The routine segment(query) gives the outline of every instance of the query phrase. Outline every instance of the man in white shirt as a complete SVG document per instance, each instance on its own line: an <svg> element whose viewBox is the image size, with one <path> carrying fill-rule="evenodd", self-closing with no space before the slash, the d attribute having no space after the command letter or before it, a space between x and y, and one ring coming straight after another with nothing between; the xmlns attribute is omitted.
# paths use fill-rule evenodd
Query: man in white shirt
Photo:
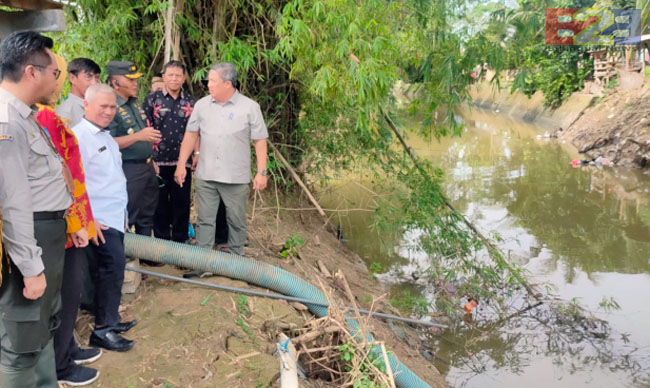
<svg viewBox="0 0 650 388"><path fill-rule="evenodd" d="M84 98L87 88L100 82L99 78L101 71L100 67L92 60L85 58L76 58L69 63L68 68L68 76L71 86L67 99L61 103L57 109L57 115L66 120L70 129L79 123L85 114L84 107Z"/></svg>
<svg viewBox="0 0 650 388"><path fill-rule="evenodd" d="M92 246L94 257L90 264L90 273L96 287L95 296L95 329L91 334L90 345L116 351L125 351L131 349L135 343L120 336L119 333L127 331L136 325L136 321L120 322L119 308L125 268L124 233L127 224L126 209L128 200L125 177L122 168L122 162L118 145L107 129L114 117L117 109L116 98L111 88L103 84L96 84L89 87L85 96L85 117L72 129L78 140L86 177L86 187L95 220L99 223L98 234L100 242L97 246Z"/></svg>

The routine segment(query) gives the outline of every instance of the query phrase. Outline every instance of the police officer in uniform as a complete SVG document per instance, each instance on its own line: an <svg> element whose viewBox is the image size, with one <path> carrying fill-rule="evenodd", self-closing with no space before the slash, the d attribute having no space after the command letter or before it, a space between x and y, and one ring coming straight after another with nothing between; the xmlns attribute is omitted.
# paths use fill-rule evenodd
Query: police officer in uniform
<svg viewBox="0 0 650 388"><path fill-rule="evenodd" d="M0 46L0 200L3 216L3 241L6 251L2 258L2 283L0 287L0 386L4 388L57 388L52 335L59 323L57 314L60 309L60 291L63 271L66 240L66 211L72 203L70 175L45 130L36 121L34 107L35 103L48 104L61 74L51 50L53 43L51 39L34 32L18 32L7 37Z"/></svg>
<svg viewBox="0 0 650 388"><path fill-rule="evenodd" d="M121 151L124 171L127 180L128 202L127 206L129 227L134 226L136 233L148 236L152 235L154 220L154 214L157 206L158 196L158 181L152 160L153 146L161 141L161 133L146 123L147 119L137 99L138 87L138 79L142 76L132 62L124 61L111 61L107 66L109 84L113 89L117 98L117 113L109 128Z"/></svg>

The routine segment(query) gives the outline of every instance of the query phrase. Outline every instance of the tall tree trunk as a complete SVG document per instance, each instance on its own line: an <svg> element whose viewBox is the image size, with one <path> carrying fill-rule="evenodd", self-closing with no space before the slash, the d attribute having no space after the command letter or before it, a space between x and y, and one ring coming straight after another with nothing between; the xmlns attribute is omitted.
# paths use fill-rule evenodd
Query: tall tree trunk
<svg viewBox="0 0 650 388"><path fill-rule="evenodd" d="M171 58L172 44L173 27L174 25L173 21L175 13L174 8L174 0L169 0L169 4L166 15L165 20L165 42L164 63L169 62Z"/></svg>
<svg viewBox="0 0 650 388"><path fill-rule="evenodd" d="M180 30L176 22L176 14L182 14L184 10L184 6L185 0L177 0L174 14L172 18L173 22L172 23L172 34L173 48L173 52L172 56L174 60L180 60L181 52L180 45L180 41L181 37Z"/></svg>

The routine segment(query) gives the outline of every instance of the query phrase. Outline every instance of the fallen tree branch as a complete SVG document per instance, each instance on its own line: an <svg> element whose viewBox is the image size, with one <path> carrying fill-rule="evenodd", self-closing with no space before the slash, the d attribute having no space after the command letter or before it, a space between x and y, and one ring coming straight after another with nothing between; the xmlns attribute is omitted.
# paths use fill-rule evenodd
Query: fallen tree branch
<svg viewBox="0 0 650 388"><path fill-rule="evenodd" d="M336 229L331 224L327 215L323 209L310 191L294 169L275 146L272 142L267 139L269 146L273 151L275 155L287 169L292 177L301 188L321 216L326 220L326 224L330 228L330 232L335 233Z"/></svg>
<svg viewBox="0 0 650 388"><path fill-rule="evenodd" d="M322 335L340 332L340 328L336 326L331 326L327 327L322 327L314 331L309 332L292 339L292 342L298 344L312 341Z"/></svg>
<svg viewBox="0 0 650 388"><path fill-rule="evenodd" d="M494 257L500 264L504 265L521 286L525 288L529 295L539 302L543 302L540 296L528 283L505 259L499 248L492 244L490 240L485 237L465 216L455 208L447 198L443 197L445 205L455 214L459 216L467 227L479 238L487 248L489 252L493 253ZM408 146L404 138L388 114L382 108L381 113L391 129L400 142L402 146L411 159L415 166L422 174L427 175L419 162L412 148Z"/></svg>

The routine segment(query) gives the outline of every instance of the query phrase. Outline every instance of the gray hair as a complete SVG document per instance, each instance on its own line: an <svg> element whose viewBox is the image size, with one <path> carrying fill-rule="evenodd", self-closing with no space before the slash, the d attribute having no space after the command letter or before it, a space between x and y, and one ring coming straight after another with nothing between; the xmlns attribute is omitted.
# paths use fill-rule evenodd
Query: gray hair
<svg viewBox="0 0 650 388"><path fill-rule="evenodd" d="M113 89L109 86L105 84L98 83L91 86L87 89L84 97L86 102L91 102L99 94L114 94Z"/></svg>
<svg viewBox="0 0 650 388"><path fill-rule="evenodd" d="M224 62L213 65L210 69L212 71L216 71L224 82L226 81L230 81L234 88L237 88L237 77L238 75L235 66L231 63L227 62Z"/></svg>

